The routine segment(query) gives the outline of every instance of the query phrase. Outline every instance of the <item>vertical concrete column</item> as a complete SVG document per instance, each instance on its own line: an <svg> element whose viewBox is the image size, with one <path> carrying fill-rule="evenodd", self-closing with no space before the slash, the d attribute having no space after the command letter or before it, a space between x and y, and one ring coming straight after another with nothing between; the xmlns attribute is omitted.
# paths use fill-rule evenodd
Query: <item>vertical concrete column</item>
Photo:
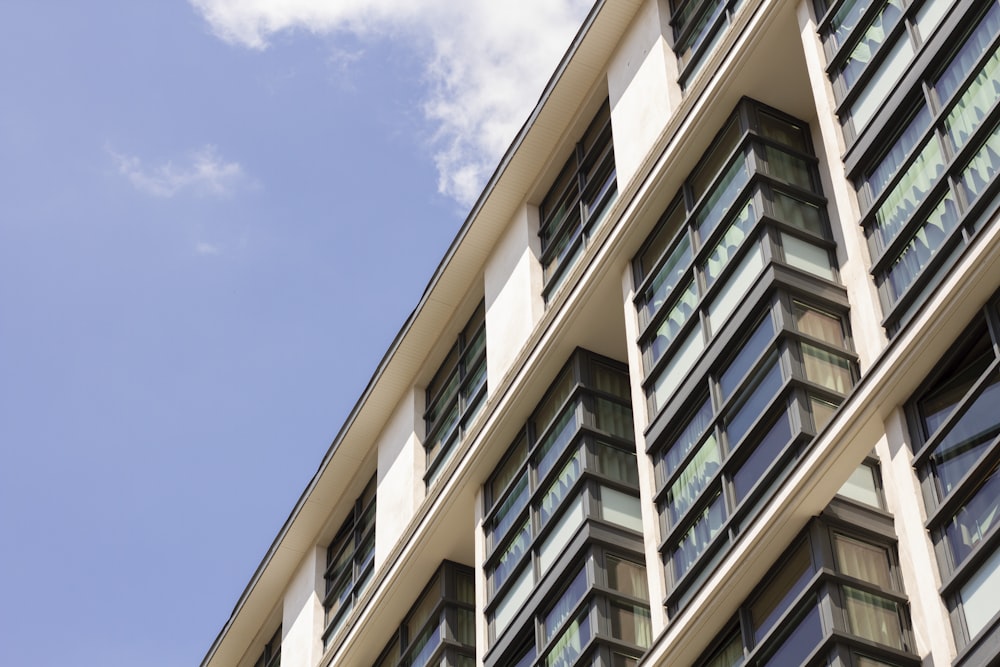
<svg viewBox="0 0 1000 667"><path fill-rule="evenodd" d="M320 595L325 559L325 549L317 546L306 553L290 582L285 592L282 603L282 631L281 658L282 664L291 667L313 667L321 657L323 650L321 637L324 627L324 616Z"/></svg>
<svg viewBox="0 0 1000 667"><path fill-rule="evenodd" d="M880 460L888 510L894 515L895 528L899 542L900 567L907 596L909 601L917 652L925 664L949 665L957 654L947 610L938 592L941 582L933 546L924 525L926 518L919 481L911 464L912 450L903 411L898 409L890 414L885 424L885 437L876 445L876 453Z"/></svg>
<svg viewBox="0 0 1000 667"><path fill-rule="evenodd" d="M475 571L476 627L476 664L482 665L489 646L488 624L485 612L485 607L487 600L487 580L484 565L486 557L486 539L482 528L484 517L484 490L480 486L475 495L474 513L475 525L474 535L475 543L474 565Z"/></svg>
<svg viewBox="0 0 1000 667"><path fill-rule="evenodd" d="M676 59L670 46L669 12L666 0L646 0L638 11L608 65L608 84L618 186L620 192L637 173L651 146L662 132L673 110L680 102L682 93L678 83L678 72Z"/></svg>
<svg viewBox="0 0 1000 667"><path fill-rule="evenodd" d="M498 386L520 352L544 311L544 302L541 295L543 285L542 270L538 259L540 255L540 240L538 236L538 212L536 207L523 205L510 222L487 261L484 268L487 350L487 380L490 393Z"/></svg>
<svg viewBox="0 0 1000 667"><path fill-rule="evenodd" d="M667 618L664 606L660 602L666 594L664 571L658 548L660 537L658 513L653 500L655 493L654 464L646 454L646 443L644 432L649 422L646 398L641 385L643 374L641 350L635 342L639 335L639 321L633 302L634 293L631 266L627 265L622 277L622 286L629 372L634 423L637 461L647 577L650 590L651 621L653 636L657 636L666 626Z"/></svg>
<svg viewBox="0 0 1000 667"><path fill-rule="evenodd" d="M384 562L412 519L425 495L425 484L423 478L425 467L425 453L417 430L422 431L421 423L424 407L423 389L412 388L404 393L393 413L376 440L377 454L376 530L374 565L377 570Z"/></svg>
<svg viewBox="0 0 1000 667"><path fill-rule="evenodd" d="M844 151L843 136L834 112L835 100L825 70L825 58L821 41L818 36L810 2L799 2L797 14L807 70L816 111L816 120L812 128L812 138L820 164L820 172L823 190L828 199L828 210L837 251L841 279L847 290L851 308L850 316L855 347L860 359L862 374L866 371L886 346L887 340L881 324L882 311L874 284L869 273L870 259L864 235L859 223L860 215L856 195L847 181L843 163L840 157Z"/></svg>

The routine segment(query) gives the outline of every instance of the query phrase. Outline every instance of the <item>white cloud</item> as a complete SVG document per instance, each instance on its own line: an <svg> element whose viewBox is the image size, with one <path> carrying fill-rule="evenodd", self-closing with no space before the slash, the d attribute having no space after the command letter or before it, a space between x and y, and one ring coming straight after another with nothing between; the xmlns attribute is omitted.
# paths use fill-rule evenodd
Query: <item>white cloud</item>
<svg viewBox="0 0 1000 667"><path fill-rule="evenodd" d="M195 244L195 252L200 255L217 255L221 252L219 248L213 244L201 241Z"/></svg>
<svg viewBox="0 0 1000 667"><path fill-rule="evenodd" d="M219 156L216 148L210 144L190 153L184 164L176 165L171 161L152 166L144 165L140 158L121 154L107 148L116 163L119 173L126 177L137 190L155 197L170 198L183 191L191 191L199 195L218 196L228 196L240 185L246 181L244 170L238 162L229 162Z"/></svg>
<svg viewBox="0 0 1000 667"><path fill-rule="evenodd" d="M475 199L503 153L526 118L593 0L339 0L189 0L221 39L251 48L265 49L272 34L299 29L316 35L348 31L360 38L389 36L407 38L424 65L430 88L422 111L434 126L433 149L439 176L439 191L467 205Z"/></svg>

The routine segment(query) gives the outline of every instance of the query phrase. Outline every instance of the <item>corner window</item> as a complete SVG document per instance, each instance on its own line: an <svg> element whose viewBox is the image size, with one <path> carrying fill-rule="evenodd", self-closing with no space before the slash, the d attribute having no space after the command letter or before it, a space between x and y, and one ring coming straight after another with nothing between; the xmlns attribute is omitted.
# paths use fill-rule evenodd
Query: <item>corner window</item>
<svg viewBox="0 0 1000 667"><path fill-rule="evenodd" d="M370 581L373 569L375 542L376 490L376 477L372 477L361 496L356 500L348 517L327 549L327 564L324 576L325 584L324 606L326 627L323 636L325 646L343 624L359 597Z"/></svg>
<svg viewBox="0 0 1000 667"><path fill-rule="evenodd" d="M427 436L424 444L426 455L426 479L428 486L433 483L445 463L484 403L486 392L486 354L485 303L481 302L449 351L445 361L435 374L426 391L426 410L424 417Z"/></svg>
<svg viewBox="0 0 1000 667"><path fill-rule="evenodd" d="M543 295L547 301L562 283L567 273L582 254L589 238L601 223L618 194L609 103L606 99L580 141L574 147L573 152L540 205L540 230L544 286Z"/></svg>

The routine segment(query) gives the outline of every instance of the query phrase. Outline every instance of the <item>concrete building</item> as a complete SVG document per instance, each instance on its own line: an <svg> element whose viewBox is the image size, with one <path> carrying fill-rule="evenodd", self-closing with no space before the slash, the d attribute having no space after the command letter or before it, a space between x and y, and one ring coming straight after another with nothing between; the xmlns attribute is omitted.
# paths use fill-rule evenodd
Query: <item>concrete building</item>
<svg viewBox="0 0 1000 667"><path fill-rule="evenodd" d="M279 534L204 660L203 666L664 665L980 666L1000 664L1000 286L997 170L1000 166L1000 5L989 0L599 0Z"/></svg>

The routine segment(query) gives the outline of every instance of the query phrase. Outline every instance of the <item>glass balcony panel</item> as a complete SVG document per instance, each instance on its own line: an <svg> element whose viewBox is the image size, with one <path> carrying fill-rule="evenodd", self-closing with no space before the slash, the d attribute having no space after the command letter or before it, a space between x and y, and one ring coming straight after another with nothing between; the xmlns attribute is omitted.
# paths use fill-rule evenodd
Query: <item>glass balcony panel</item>
<svg viewBox="0 0 1000 667"><path fill-rule="evenodd" d="M926 0L917 13L915 23L917 29L917 33L921 36L922 41L926 42L947 11L954 4L949 0Z"/></svg>
<svg viewBox="0 0 1000 667"><path fill-rule="evenodd" d="M904 164L907 157L914 149L923 137L931 122L931 114L926 104L922 103L903 131L886 154L879 162L867 175L863 182L869 186L871 202L877 199L882 193L892 178Z"/></svg>
<svg viewBox="0 0 1000 667"><path fill-rule="evenodd" d="M529 494L527 472L524 472L496 515L492 522L493 526L490 535L489 545L493 548L500 543L523 509L527 505Z"/></svg>
<svg viewBox="0 0 1000 667"><path fill-rule="evenodd" d="M942 104L946 104L960 87L982 54L987 51L994 36L1000 33L1000 7L995 3L991 3L990 8L934 84L934 88Z"/></svg>
<svg viewBox="0 0 1000 667"><path fill-rule="evenodd" d="M599 398L594 398L594 420L596 428L605 433L627 439L634 438L634 427L631 406L618 403Z"/></svg>
<svg viewBox="0 0 1000 667"><path fill-rule="evenodd" d="M970 83L945 120L944 127L953 147L957 151L963 147L979 127L991 108L995 105L1000 94L1000 49L995 49L990 57L983 65L978 74Z"/></svg>
<svg viewBox="0 0 1000 667"><path fill-rule="evenodd" d="M545 659L545 667L572 667L581 655L592 636L590 608L588 608L572 621L560 637L554 642Z"/></svg>
<svg viewBox="0 0 1000 667"><path fill-rule="evenodd" d="M859 465L840 489L837 494L880 510L881 506L879 494L875 479L875 471L868 465Z"/></svg>
<svg viewBox="0 0 1000 667"><path fill-rule="evenodd" d="M498 591L507 580L516 567L520 564L522 558L527 551L531 539L530 530L530 521L526 520L520 527L516 535L508 545L493 570L491 578L491 585L493 592Z"/></svg>
<svg viewBox="0 0 1000 667"><path fill-rule="evenodd" d="M1000 167L1000 124L997 124L987 138L984 144L977 152L960 176L960 181L966 193L966 198L969 203L975 202L992 181Z"/></svg>
<svg viewBox="0 0 1000 667"><path fill-rule="evenodd" d="M564 466L543 496L539 508L539 527L543 527L560 506L581 474L582 468L581 462L582 450L577 450Z"/></svg>
<svg viewBox="0 0 1000 667"><path fill-rule="evenodd" d="M635 451L627 451L613 445L596 442L597 471L613 479L624 483L634 488L638 488L638 478L637 461Z"/></svg>
<svg viewBox="0 0 1000 667"><path fill-rule="evenodd" d="M812 562L807 541L803 541L788 558L764 589L749 605L753 635L755 643L760 642L803 590L815 571Z"/></svg>
<svg viewBox="0 0 1000 667"><path fill-rule="evenodd" d="M586 568L581 568L554 606L546 613L542 620L542 626L544 633L542 641L546 641L556 635L582 599L588 589L586 573Z"/></svg>
<svg viewBox="0 0 1000 667"><path fill-rule="evenodd" d="M600 491L601 505L600 509L601 519L639 533L642 532L641 504L638 498L609 487L601 486Z"/></svg>
<svg viewBox="0 0 1000 667"><path fill-rule="evenodd" d="M561 554L585 518L584 494L579 494L558 521L553 530L548 534L538 550L538 559L540 571L543 575Z"/></svg>
<svg viewBox="0 0 1000 667"><path fill-rule="evenodd" d="M773 147L768 146L760 148L760 153L767 165L768 174L785 183L797 186L807 190L815 190L813 183L811 165L805 160Z"/></svg>
<svg viewBox="0 0 1000 667"><path fill-rule="evenodd" d="M507 592L503 599L497 606L493 615L494 633L499 636L507 627L516 613L523 605L533 589L534 583L533 569L529 566L524 568L513 585Z"/></svg>
<svg viewBox="0 0 1000 667"><path fill-rule="evenodd" d="M821 643L823 636L823 628L818 607L812 606L766 661L759 663L765 667L785 667L802 664L815 647Z"/></svg>
<svg viewBox="0 0 1000 667"><path fill-rule="evenodd" d="M678 244L671 252L648 289L644 301L644 323L648 323L663 305L674 288L683 276L692 259L691 245L689 236L685 232Z"/></svg>
<svg viewBox="0 0 1000 667"><path fill-rule="evenodd" d="M817 205L805 202L775 190L771 200L775 218L807 232L819 236L824 236L825 232L821 208Z"/></svg>
<svg viewBox="0 0 1000 667"><path fill-rule="evenodd" d="M736 407L727 420L726 427L727 439L730 449L735 448L742 439L752 424L763 414L782 386L783 378L776 351L769 358L759 369L743 391L741 397L735 401Z"/></svg>

